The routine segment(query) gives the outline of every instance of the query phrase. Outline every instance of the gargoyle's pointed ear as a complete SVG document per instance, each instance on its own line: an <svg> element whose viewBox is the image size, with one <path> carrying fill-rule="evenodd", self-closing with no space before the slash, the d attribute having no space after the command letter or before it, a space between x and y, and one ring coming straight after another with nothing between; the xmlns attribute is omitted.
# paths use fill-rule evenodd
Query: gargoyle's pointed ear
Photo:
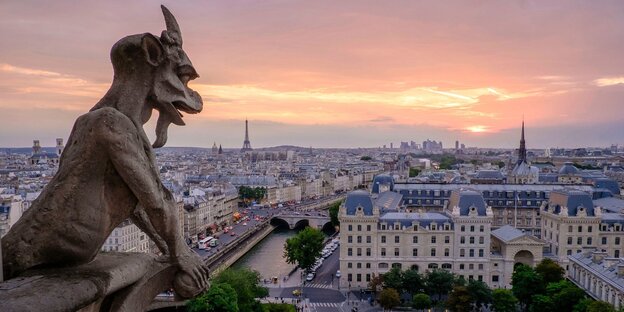
<svg viewBox="0 0 624 312"><path fill-rule="evenodd" d="M147 61L150 65L155 66L159 66L164 59L164 49L162 45L158 39L151 34L147 33L142 36L141 42L141 46L144 52Z"/></svg>

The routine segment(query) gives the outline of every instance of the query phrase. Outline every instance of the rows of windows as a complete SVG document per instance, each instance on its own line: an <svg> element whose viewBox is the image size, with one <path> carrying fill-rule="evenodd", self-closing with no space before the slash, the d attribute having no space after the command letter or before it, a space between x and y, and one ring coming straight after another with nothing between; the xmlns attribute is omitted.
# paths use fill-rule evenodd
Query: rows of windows
<svg viewBox="0 0 624 312"><path fill-rule="evenodd" d="M593 241L593 238L591 237L586 237L586 244L588 245L592 245ZM576 244L580 245L583 244L583 237L577 237L576 240ZM573 241L573 237L568 237L567 239L567 243L568 245L572 245ZM606 238L603 238L603 242L604 240ZM605 244L606 244L606 242L602 243ZM620 240L615 240L618 241Z"/></svg>
<svg viewBox="0 0 624 312"><path fill-rule="evenodd" d="M353 225L349 224L347 227L348 232L349 231L353 231ZM369 232L372 230L372 226L369 224L370 225L366 225L366 231L370 231ZM360 224L358 225L357 226L357 231L362 231L362 225Z"/></svg>
<svg viewBox="0 0 624 312"><path fill-rule="evenodd" d="M468 264L467 266L468 270L474 270L475 268L475 264ZM465 270L466 268L466 264L459 264L459 270ZM484 264L478 264L477 266L478 270L484 270Z"/></svg>
<svg viewBox="0 0 624 312"><path fill-rule="evenodd" d="M349 256L353 256L353 248L347 248L347 255ZM356 248L356 255L358 256L362 256L362 248ZM366 248L365 251L366 256L370 257L371 255L371 248Z"/></svg>
<svg viewBox="0 0 624 312"><path fill-rule="evenodd" d="M608 237L602 237L601 242L601 244L605 245L608 244ZM620 237L615 237L614 240L615 245L620 245L621 239Z"/></svg>
<svg viewBox="0 0 624 312"><path fill-rule="evenodd" d="M449 231L453 228L451 228L451 224L447 223L441 224L432 223L427 226L427 230L434 231ZM393 224L390 224L382 223L379 225L379 229L384 231L387 230L401 230L402 228L401 223L397 222ZM418 231L419 225L415 224L411 226L413 231Z"/></svg>
<svg viewBox="0 0 624 312"><path fill-rule="evenodd" d="M484 236L480 236L478 240L479 244L484 244L485 242L485 238ZM475 238L474 236L470 236L468 242L469 240L469 244L475 244ZM460 244L465 244L466 242L466 238L465 236L461 236L460 239Z"/></svg>
<svg viewBox="0 0 624 312"><path fill-rule="evenodd" d="M468 257L475 257L475 249L468 249ZM464 248L460 249L460 252L459 256L462 257L466 257L466 249L462 249ZM478 253L478 257L484 257L484 249L479 249L477 251Z"/></svg>
<svg viewBox="0 0 624 312"><path fill-rule="evenodd" d="M476 228L475 225L471 225L469 228L470 233L471 232L475 232ZM460 230L462 232L466 232L467 227L465 225L461 225ZM479 232L483 232L485 231L485 227L484 225L480 225L479 228Z"/></svg>

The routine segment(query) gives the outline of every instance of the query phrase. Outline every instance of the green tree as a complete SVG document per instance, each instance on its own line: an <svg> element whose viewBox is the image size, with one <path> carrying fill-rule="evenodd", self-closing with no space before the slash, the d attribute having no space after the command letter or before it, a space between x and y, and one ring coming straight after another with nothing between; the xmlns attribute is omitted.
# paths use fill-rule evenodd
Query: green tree
<svg viewBox="0 0 624 312"><path fill-rule="evenodd" d="M402 290L410 294L415 294L424 291L425 287L425 282L421 274L417 271L413 269L409 269L404 271L402 275Z"/></svg>
<svg viewBox="0 0 624 312"><path fill-rule="evenodd" d="M446 307L452 311L459 312L467 312L472 310L471 306L473 299L470 294L467 287L463 286L455 286L451 292L446 302Z"/></svg>
<svg viewBox="0 0 624 312"><path fill-rule="evenodd" d="M542 278L531 267L520 263L515 269L512 276L512 291L515 296L523 306L524 310L527 310L532 301L532 296L536 294L543 293L544 288Z"/></svg>
<svg viewBox="0 0 624 312"><path fill-rule="evenodd" d="M453 274L445 270L434 269L426 274L425 283L426 293L430 295L434 301L438 301L444 296L448 294L453 288L455 282L455 278Z"/></svg>
<svg viewBox="0 0 624 312"><path fill-rule="evenodd" d="M368 284L368 288L372 290L372 292L376 294L380 289L383 284L383 274L377 275L374 273L372 273L371 279Z"/></svg>
<svg viewBox="0 0 624 312"><path fill-rule="evenodd" d="M547 285L550 283L558 282L564 279L565 270L555 262L551 259L545 258L536 266L535 270L542 278L543 282Z"/></svg>
<svg viewBox="0 0 624 312"><path fill-rule="evenodd" d="M369 161L373 158L370 156L365 155L367 156L362 156L360 159L360 160L365 161Z"/></svg>
<svg viewBox="0 0 624 312"><path fill-rule="evenodd" d="M585 298L581 300L574 306L573 311L574 312L587 312L587 310L589 306L594 300L587 298Z"/></svg>
<svg viewBox="0 0 624 312"><path fill-rule="evenodd" d="M235 269L229 268L222 272L213 279L212 284L227 284L235 290L237 297L238 307L240 311L261 311L261 304L255 299L268 296L268 289L260 285L261 275L257 272L247 268Z"/></svg>
<svg viewBox="0 0 624 312"><path fill-rule="evenodd" d="M266 195L267 190L263 187L257 187L253 188L246 186L240 186L238 190L239 196L244 202L248 203L253 200L258 201L263 199Z"/></svg>
<svg viewBox="0 0 624 312"><path fill-rule="evenodd" d="M458 163L458 161L454 155L444 154L441 158L439 162L439 169L448 170L448 169L452 169L453 166Z"/></svg>
<svg viewBox="0 0 624 312"><path fill-rule="evenodd" d="M383 275L383 287L386 288L391 288L396 290L400 293L404 290L402 289L403 285L403 278L401 270L397 267L393 267L390 271L384 274Z"/></svg>
<svg viewBox="0 0 624 312"><path fill-rule="evenodd" d="M418 310L430 309L432 307L432 303L430 298L427 294L421 293L415 294L412 300L412 307Z"/></svg>
<svg viewBox="0 0 624 312"><path fill-rule="evenodd" d="M254 199L257 201L259 201L266 197L267 189L263 187L257 187L255 188L254 189Z"/></svg>
<svg viewBox="0 0 624 312"><path fill-rule="evenodd" d="M504 168L506 164L505 163L504 161L499 161L497 164L499 168L500 169Z"/></svg>
<svg viewBox="0 0 624 312"><path fill-rule="evenodd" d="M495 312L515 312L518 300L516 299L511 291L506 289L495 289L492 293L492 310Z"/></svg>
<svg viewBox="0 0 624 312"><path fill-rule="evenodd" d="M238 312L237 295L234 289L229 284L212 284L208 291L186 303L186 307L188 312Z"/></svg>
<svg viewBox="0 0 624 312"><path fill-rule="evenodd" d="M320 230L309 227L306 228L293 237L286 240L284 247L284 257L289 264L296 264L303 270L308 271L314 264L316 260L321 254L323 248L324 236Z"/></svg>
<svg viewBox="0 0 624 312"><path fill-rule="evenodd" d="M419 175L421 171L419 168L414 167L410 167L409 170L409 177L415 177Z"/></svg>
<svg viewBox="0 0 624 312"><path fill-rule="evenodd" d="M531 300L531 304L529 308L529 312L555 312L555 306L553 300L548 296L540 294L536 294L532 296Z"/></svg>
<svg viewBox="0 0 624 312"><path fill-rule="evenodd" d="M285 304L269 303L267 304L263 304L263 311L266 312L296 312L296 310L294 306L290 304Z"/></svg>
<svg viewBox="0 0 624 312"><path fill-rule="evenodd" d="M587 312L616 312L615 308L613 306L606 302L602 301L592 301L587 307Z"/></svg>
<svg viewBox="0 0 624 312"><path fill-rule="evenodd" d="M329 207L329 214L331 222L333 226L337 226L339 225L339 221L338 217L339 209L342 203L341 201L337 201Z"/></svg>
<svg viewBox="0 0 624 312"><path fill-rule="evenodd" d="M491 303L492 299L492 290L484 282L476 280L470 280L467 285L467 289L474 302L478 308L485 304Z"/></svg>
<svg viewBox="0 0 624 312"><path fill-rule="evenodd" d="M585 292L572 283L566 280L561 280L560 282L554 283L549 284L546 289L546 293L551 296L554 306L556 311L572 311L575 305L585 298Z"/></svg>
<svg viewBox="0 0 624 312"><path fill-rule="evenodd" d="M386 288L381 291L379 299L380 305L385 309L391 309L396 306L400 305L400 298L399 293L397 290L390 288Z"/></svg>

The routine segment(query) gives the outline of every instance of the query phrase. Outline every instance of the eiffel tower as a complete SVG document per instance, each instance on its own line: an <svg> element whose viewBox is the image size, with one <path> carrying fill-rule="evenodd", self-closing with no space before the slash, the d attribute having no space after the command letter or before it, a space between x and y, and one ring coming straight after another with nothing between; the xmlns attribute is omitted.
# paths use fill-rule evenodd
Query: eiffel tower
<svg viewBox="0 0 624 312"><path fill-rule="evenodd" d="M242 149L241 148L241 152L245 152L253 150L252 149L250 143L248 131L248 121L246 118L245 123L245 137Z"/></svg>

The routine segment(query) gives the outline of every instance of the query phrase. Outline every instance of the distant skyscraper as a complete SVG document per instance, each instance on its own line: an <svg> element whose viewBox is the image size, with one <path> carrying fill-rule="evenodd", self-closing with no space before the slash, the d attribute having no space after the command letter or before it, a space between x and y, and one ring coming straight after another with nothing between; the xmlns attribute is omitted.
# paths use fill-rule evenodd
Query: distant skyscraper
<svg viewBox="0 0 624 312"><path fill-rule="evenodd" d="M241 148L241 152L245 152L253 150L252 149L250 143L248 129L248 121L246 118L245 123L245 137L242 149Z"/></svg>

